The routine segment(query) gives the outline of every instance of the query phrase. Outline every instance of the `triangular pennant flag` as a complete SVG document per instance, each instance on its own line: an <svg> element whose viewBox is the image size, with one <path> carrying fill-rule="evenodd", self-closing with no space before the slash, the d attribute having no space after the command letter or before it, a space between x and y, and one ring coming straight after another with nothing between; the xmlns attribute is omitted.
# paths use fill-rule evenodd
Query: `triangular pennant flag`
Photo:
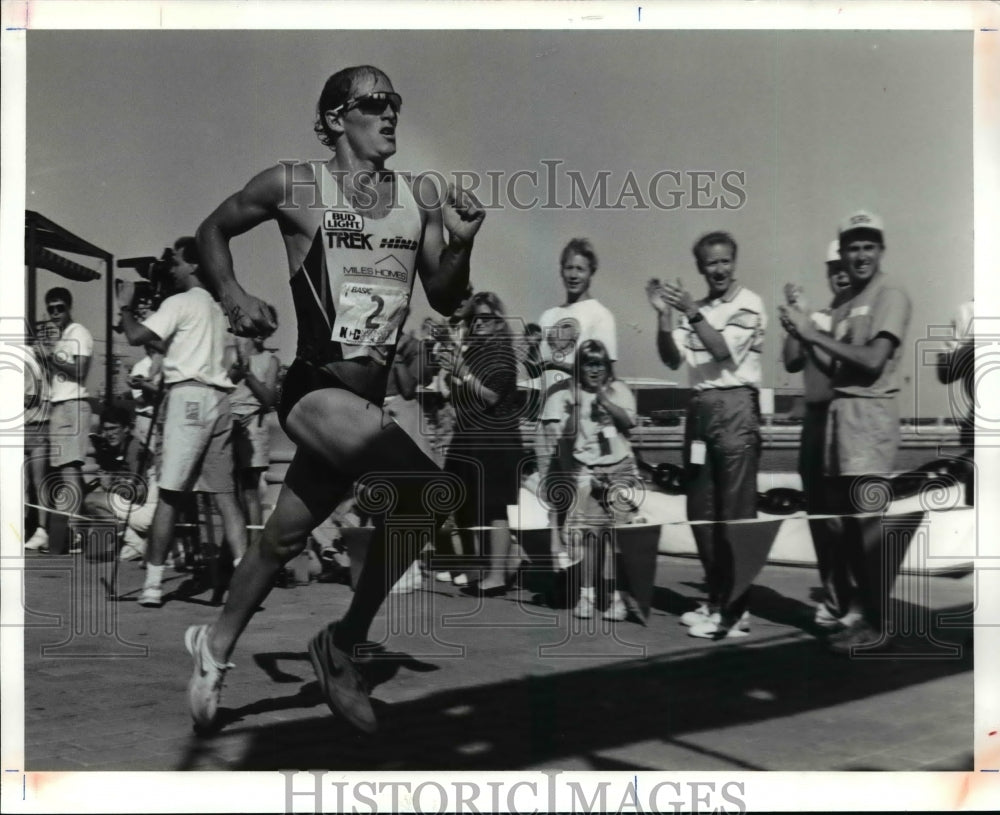
<svg viewBox="0 0 1000 815"><path fill-rule="evenodd" d="M727 537L731 541L732 547L734 580L732 589L726 600L727 605L742 595L754 582L765 564L780 527L784 520L780 518L770 522L766 521L755 523L738 524L730 526Z"/></svg>
<svg viewBox="0 0 1000 815"><path fill-rule="evenodd" d="M655 580L658 549L661 528L659 524L638 524L621 526L614 528L616 549L618 556L616 560L620 587L627 591L635 601L644 619L649 618Z"/></svg>

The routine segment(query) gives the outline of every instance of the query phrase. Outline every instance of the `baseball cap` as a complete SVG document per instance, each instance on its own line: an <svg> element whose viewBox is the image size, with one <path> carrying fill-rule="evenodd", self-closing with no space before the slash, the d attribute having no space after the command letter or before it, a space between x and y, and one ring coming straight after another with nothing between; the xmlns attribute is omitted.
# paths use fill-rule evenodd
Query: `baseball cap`
<svg viewBox="0 0 1000 815"><path fill-rule="evenodd" d="M841 237L846 234L855 230L864 229L873 231L877 231L880 235L884 234L883 222L880 217L870 212L863 210L859 210L846 218L840 225L838 231L838 236Z"/></svg>
<svg viewBox="0 0 1000 815"><path fill-rule="evenodd" d="M839 240L832 240L829 245L826 256L826 263L839 262L841 259L839 249Z"/></svg>

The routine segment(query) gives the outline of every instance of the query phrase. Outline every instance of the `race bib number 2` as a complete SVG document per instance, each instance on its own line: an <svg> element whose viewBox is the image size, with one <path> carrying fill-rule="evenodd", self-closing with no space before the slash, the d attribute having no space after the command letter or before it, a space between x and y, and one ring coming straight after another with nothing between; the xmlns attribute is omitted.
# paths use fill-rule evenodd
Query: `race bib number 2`
<svg viewBox="0 0 1000 815"><path fill-rule="evenodd" d="M342 288L331 340L347 344L373 346L394 344L396 334L408 301L408 292L397 288L375 284L348 284Z"/></svg>

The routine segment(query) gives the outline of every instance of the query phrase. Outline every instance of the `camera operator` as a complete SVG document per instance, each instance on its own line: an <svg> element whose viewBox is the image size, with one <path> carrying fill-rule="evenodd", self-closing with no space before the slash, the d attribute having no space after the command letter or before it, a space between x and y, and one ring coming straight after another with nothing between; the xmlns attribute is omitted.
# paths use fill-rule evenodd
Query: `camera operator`
<svg viewBox="0 0 1000 815"><path fill-rule="evenodd" d="M134 284L122 283L118 288L122 327L131 345L164 342L163 377L168 390L159 477L160 496L154 516L148 555L145 585L138 603L148 607L162 606L162 578L165 556L173 538L176 519L187 493L204 492L213 494L223 521L224 536L237 563L246 549L247 532L242 511L234 493L232 466L230 392L235 388L224 367L227 323L223 313L202 280L196 243L193 237L180 237L174 244L170 276L179 293L166 298L157 311L140 324L131 311Z"/></svg>

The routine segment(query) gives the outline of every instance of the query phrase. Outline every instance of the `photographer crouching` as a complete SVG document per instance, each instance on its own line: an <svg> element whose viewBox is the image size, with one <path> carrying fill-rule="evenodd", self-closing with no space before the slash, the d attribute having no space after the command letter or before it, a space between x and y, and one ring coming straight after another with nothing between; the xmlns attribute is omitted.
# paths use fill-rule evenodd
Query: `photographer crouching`
<svg viewBox="0 0 1000 815"><path fill-rule="evenodd" d="M187 493L202 492L213 494L223 522L224 537L237 564L246 550L247 534L243 513L235 495L232 468L230 392L235 388L224 367L227 325L223 311L204 284L199 267L199 257L194 237L181 237L175 242L172 252L164 252L164 260L170 259L170 278L177 293L165 298L158 310L140 323L132 312L134 284L125 282L117 287L122 329L130 344L136 346L162 342L165 350L162 366L163 380L167 390L159 479L159 500L154 514L148 550L145 585L138 603L148 607L159 607L163 604L162 581L165 557L173 539L177 517Z"/></svg>
<svg viewBox="0 0 1000 815"><path fill-rule="evenodd" d="M118 558L123 561L138 559L145 554L148 536L158 499L158 493L152 459L145 447L129 433L132 416L125 407L110 405L101 413L99 433L90 435L99 472L96 483L88 484L88 491L83 503L83 513L94 518L124 522L124 541Z"/></svg>

